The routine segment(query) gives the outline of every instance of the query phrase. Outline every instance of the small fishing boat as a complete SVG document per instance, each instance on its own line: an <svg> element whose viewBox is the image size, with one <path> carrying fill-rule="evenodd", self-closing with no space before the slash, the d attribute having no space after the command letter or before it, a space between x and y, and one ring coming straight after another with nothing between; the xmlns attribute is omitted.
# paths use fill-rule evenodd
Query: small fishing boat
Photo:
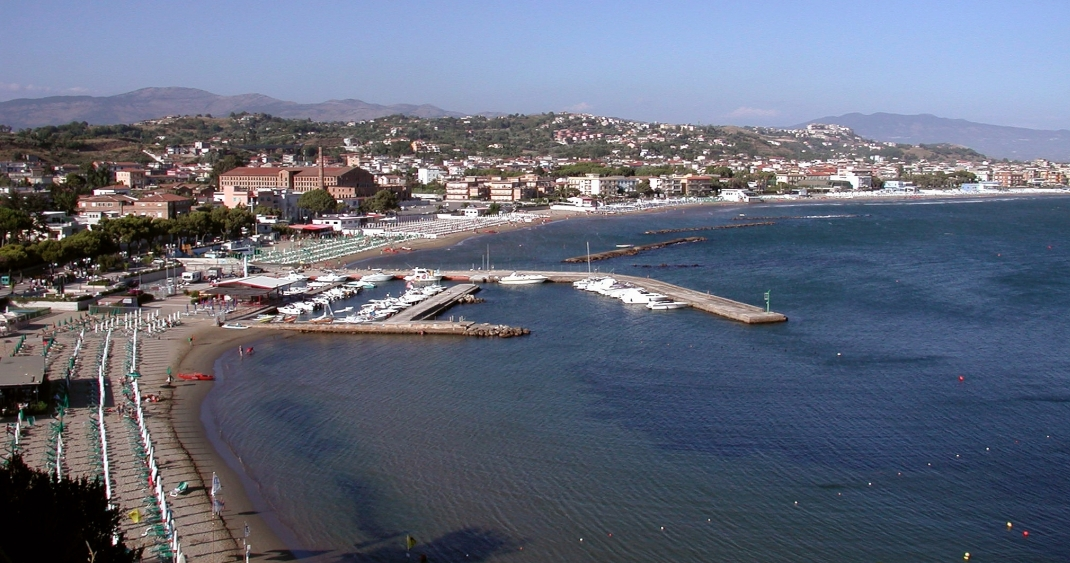
<svg viewBox="0 0 1070 563"><path fill-rule="evenodd" d="M194 381L210 381L215 379L214 375L196 372L190 373L178 373L177 376L180 379Z"/></svg>
<svg viewBox="0 0 1070 563"><path fill-rule="evenodd" d="M656 302L652 301L647 304L647 308L653 310L669 310L686 308L690 306L690 304L685 302L676 302L672 301L662 302L660 301Z"/></svg>
<svg viewBox="0 0 1070 563"><path fill-rule="evenodd" d="M223 328L230 329L234 329L241 330L248 329L249 327L240 323L226 323L220 326Z"/></svg>
<svg viewBox="0 0 1070 563"><path fill-rule="evenodd" d="M629 244L616 244L615 246L618 248L631 248L635 245Z"/></svg>

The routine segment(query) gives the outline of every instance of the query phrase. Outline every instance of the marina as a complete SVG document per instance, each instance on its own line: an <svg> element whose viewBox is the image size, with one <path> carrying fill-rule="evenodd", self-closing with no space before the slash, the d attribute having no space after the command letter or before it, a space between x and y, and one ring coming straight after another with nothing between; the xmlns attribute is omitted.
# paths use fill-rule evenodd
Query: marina
<svg viewBox="0 0 1070 563"><path fill-rule="evenodd" d="M445 291L399 313L386 322L403 323L411 321L427 320L443 313L466 296L478 291L477 283L499 283L504 279L526 277L521 279L536 279L559 283L572 283L589 278L591 274L544 271L515 271L508 274L489 272L473 274L469 271L442 271L442 279L469 282L453 286ZM613 278L649 292L666 295L674 302L689 304L693 308L732 320L749 324L780 323L788 320L786 315L715 295L677 286L666 282L638 276L614 275ZM304 323L289 323L300 326Z"/></svg>

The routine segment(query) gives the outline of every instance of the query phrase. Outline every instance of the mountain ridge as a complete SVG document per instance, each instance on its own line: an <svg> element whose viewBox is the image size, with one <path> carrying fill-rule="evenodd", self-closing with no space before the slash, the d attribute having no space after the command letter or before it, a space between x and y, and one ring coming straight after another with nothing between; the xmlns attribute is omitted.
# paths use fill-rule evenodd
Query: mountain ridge
<svg viewBox="0 0 1070 563"><path fill-rule="evenodd" d="M285 118L307 118L316 121L358 121L399 114L421 117L461 117L466 114L445 110L429 104L405 104L383 105L370 103L355 99L329 100L321 103L305 104L277 99L257 93L221 96L200 89L179 87L150 87L111 96L55 96L43 98L23 98L0 102L0 123L18 129L85 121L95 125L127 124L174 115L224 115L243 112L266 113Z"/></svg>
<svg viewBox="0 0 1070 563"><path fill-rule="evenodd" d="M872 114L850 113L839 116L829 116L805 122L791 128L803 128L812 123L835 124L851 128L856 134L878 141L912 144L925 144L948 143L968 147L996 159L1031 160L1039 158L1064 162L1070 160L1070 130L1044 130L979 123L962 119L944 118L929 114L919 114L909 115L878 112Z"/></svg>

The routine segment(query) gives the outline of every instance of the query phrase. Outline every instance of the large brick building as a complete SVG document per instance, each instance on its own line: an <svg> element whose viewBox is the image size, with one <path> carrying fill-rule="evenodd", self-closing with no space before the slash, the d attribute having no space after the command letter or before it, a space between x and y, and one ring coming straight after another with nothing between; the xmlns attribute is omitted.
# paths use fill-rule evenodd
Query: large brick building
<svg viewBox="0 0 1070 563"><path fill-rule="evenodd" d="M222 203L228 207L245 206L249 207L257 205L258 191L291 190L298 194L320 188L320 167L298 167L290 168L268 167L239 167L222 174L219 178L219 190L222 195ZM322 187L326 188L336 199L345 200L373 196L379 188L370 173L358 167L323 167L322 172Z"/></svg>

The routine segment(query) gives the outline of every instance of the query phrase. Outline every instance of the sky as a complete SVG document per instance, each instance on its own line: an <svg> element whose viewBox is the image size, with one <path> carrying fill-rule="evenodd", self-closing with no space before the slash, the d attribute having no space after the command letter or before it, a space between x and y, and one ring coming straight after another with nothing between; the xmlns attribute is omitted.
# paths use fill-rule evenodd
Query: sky
<svg viewBox="0 0 1070 563"><path fill-rule="evenodd" d="M302 103L351 98L379 104L430 104L456 112L534 113L568 111L672 123L787 126L826 116L855 112L925 113L986 123L1045 129L1070 129L1070 7L1065 0L971 1L960 0L808 1L574 1L540 0L430 2L413 0L211 1L38 0L31 2L4 1L0 50L6 60L0 75L0 100L66 95L113 95L147 87L183 86L225 95L255 93Z"/></svg>

